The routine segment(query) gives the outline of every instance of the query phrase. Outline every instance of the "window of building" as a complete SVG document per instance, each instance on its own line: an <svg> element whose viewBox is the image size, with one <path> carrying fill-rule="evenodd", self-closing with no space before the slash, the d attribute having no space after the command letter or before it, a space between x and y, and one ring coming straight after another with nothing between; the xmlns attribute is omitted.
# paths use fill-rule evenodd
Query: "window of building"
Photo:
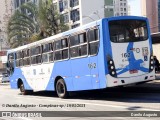
<svg viewBox="0 0 160 120"><path fill-rule="evenodd" d="M108 11L113 11L113 8L109 8Z"/></svg>
<svg viewBox="0 0 160 120"><path fill-rule="evenodd" d="M57 3L54 3L53 6L53 8L56 12L57 8Z"/></svg>
<svg viewBox="0 0 160 120"><path fill-rule="evenodd" d="M70 7L74 7L79 5L79 0L70 0Z"/></svg>
<svg viewBox="0 0 160 120"><path fill-rule="evenodd" d="M74 9L76 10L72 10L71 13L71 20L73 20L73 22L80 20L80 16L79 9Z"/></svg>
<svg viewBox="0 0 160 120"><path fill-rule="evenodd" d="M63 1L59 1L59 10L61 13L64 9L63 5Z"/></svg>
<svg viewBox="0 0 160 120"><path fill-rule="evenodd" d="M70 46L71 44L70 49L70 54L71 58L83 56L86 56L88 53L87 48L88 50L87 44L86 33L80 33L82 34L78 34L70 37Z"/></svg>
<svg viewBox="0 0 160 120"><path fill-rule="evenodd" d="M75 24L70 27L73 29L80 26L79 22L78 24Z"/></svg>
<svg viewBox="0 0 160 120"><path fill-rule="evenodd" d="M69 21L69 17L68 13L64 13L66 14L63 14L64 23L68 23Z"/></svg>
<svg viewBox="0 0 160 120"><path fill-rule="evenodd" d="M21 5L25 3L25 0L21 0Z"/></svg>
<svg viewBox="0 0 160 120"><path fill-rule="evenodd" d="M90 55L94 55L97 54L99 45L99 30L97 29L91 29L93 30L89 30L87 34L89 43L89 51Z"/></svg>
<svg viewBox="0 0 160 120"><path fill-rule="evenodd" d="M69 1L65 0L63 2L64 9L68 9L68 2Z"/></svg>
<svg viewBox="0 0 160 120"><path fill-rule="evenodd" d="M37 3L37 0L33 0L34 3Z"/></svg>
<svg viewBox="0 0 160 120"><path fill-rule="evenodd" d="M20 5L19 0L16 0L15 3L15 8L18 8Z"/></svg>

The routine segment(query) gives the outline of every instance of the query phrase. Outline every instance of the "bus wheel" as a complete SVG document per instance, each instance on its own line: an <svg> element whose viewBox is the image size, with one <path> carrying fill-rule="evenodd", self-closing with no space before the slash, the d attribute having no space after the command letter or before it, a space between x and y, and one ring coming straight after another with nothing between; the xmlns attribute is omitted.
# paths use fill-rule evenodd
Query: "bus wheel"
<svg viewBox="0 0 160 120"><path fill-rule="evenodd" d="M63 79L59 79L56 84L56 89L57 95L61 98L67 98L68 94L65 83Z"/></svg>
<svg viewBox="0 0 160 120"><path fill-rule="evenodd" d="M22 95L26 95L27 93L27 92L24 87L24 84L22 82L20 85L20 91Z"/></svg>

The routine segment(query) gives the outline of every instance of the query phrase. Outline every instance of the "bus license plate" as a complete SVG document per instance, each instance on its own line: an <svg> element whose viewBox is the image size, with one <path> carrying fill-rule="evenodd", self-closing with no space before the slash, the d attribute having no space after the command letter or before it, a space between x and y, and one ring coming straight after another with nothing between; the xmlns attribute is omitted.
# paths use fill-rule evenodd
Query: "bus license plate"
<svg viewBox="0 0 160 120"><path fill-rule="evenodd" d="M130 74L138 73L138 70L130 70L130 72L129 70Z"/></svg>

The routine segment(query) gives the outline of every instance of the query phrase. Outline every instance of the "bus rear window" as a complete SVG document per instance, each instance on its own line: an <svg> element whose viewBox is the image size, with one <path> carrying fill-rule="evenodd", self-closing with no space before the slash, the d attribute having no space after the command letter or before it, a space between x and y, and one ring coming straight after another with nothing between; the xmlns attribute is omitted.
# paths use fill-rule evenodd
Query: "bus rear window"
<svg viewBox="0 0 160 120"><path fill-rule="evenodd" d="M114 20L109 22L109 26L110 38L112 42L120 43L127 42L134 42L143 41L148 39L147 25L146 21L142 20Z"/></svg>

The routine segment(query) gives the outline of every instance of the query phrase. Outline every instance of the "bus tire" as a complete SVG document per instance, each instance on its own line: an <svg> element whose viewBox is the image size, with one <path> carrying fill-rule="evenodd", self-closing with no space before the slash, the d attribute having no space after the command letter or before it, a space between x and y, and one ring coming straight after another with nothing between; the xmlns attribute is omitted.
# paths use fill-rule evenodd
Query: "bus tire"
<svg viewBox="0 0 160 120"><path fill-rule="evenodd" d="M27 89L26 91L23 83L22 81L19 88L20 88L21 95L26 95L27 93Z"/></svg>
<svg viewBox="0 0 160 120"><path fill-rule="evenodd" d="M68 93L67 90L66 85L63 79L59 79L56 83L56 90L58 97L63 98L67 98L68 97Z"/></svg>

